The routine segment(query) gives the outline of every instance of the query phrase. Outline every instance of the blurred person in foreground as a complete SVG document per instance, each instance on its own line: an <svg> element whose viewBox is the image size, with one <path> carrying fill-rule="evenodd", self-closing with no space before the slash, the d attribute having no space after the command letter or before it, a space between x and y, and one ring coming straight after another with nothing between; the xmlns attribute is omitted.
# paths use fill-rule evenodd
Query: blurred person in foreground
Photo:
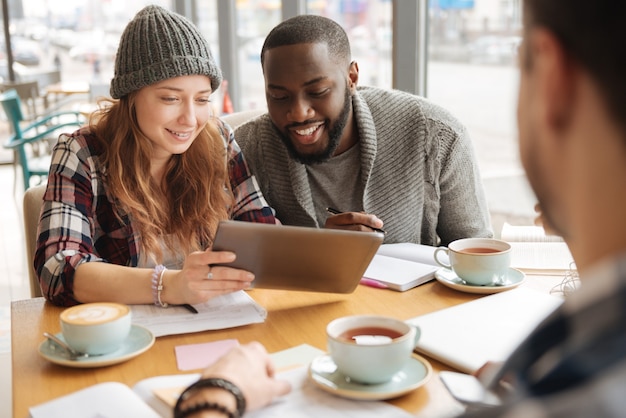
<svg viewBox="0 0 626 418"><path fill-rule="evenodd" d="M348 37L340 25L328 18L314 15L300 15L284 21L269 32L261 51L261 63L264 76L268 113L236 128L235 135L266 198L283 224L369 231L382 228L386 231L385 243L406 242L428 245L445 245L459 238L492 236L489 214L473 147L465 127L446 110L421 97L404 92L370 87L357 87L360 66L352 60ZM326 208L334 208L343 213L331 215Z"/></svg>
<svg viewBox="0 0 626 418"><path fill-rule="evenodd" d="M44 296L53 303L64 306L93 301L113 301L131 304L155 304L159 306L200 303L219 295L247 288L254 277L249 272L212 264L234 261L235 253L211 251L210 247L219 221L229 219L270 223L276 223L273 210L268 206L249 171L231 130L212 114L210 96L219 86L223 77L210 52L207 41L193 24L182 16L157 6L147 6L129 22L120 39L110 91L113 101L99 110L87 126L73 133L61 136L54 151L40 221L38 243L34 263Z"/></svg>
<svg viewBox="0 0 626 418"><path fill-rule="evenodd" d="M626 3L609 0L590 2L583 0L524 0L524 39L519 51L520 79L518 107L519 142L522 163L539 202L542 217L554 232L564 237L575 260L581 281L580 289L568 297L557 311L546 319L519 347L503 365L498 365L483 376L494 383L487 386L503 394L504 406L477 411L476 416L622 417L626 408L626 258L626 113L626 49L621 42L626 36Z"/></svg>

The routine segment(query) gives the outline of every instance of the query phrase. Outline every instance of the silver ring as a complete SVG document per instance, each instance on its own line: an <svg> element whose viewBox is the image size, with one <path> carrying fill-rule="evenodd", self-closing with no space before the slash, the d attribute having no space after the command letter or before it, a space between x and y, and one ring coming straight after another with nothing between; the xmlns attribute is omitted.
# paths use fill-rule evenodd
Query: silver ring
<svg viewBox="0 0 626 418"><path fill-rule="evenodd" d="M207 275L207 279L209 280L213 279L213 275L212 271L208 271L210 272Z"/></svg>

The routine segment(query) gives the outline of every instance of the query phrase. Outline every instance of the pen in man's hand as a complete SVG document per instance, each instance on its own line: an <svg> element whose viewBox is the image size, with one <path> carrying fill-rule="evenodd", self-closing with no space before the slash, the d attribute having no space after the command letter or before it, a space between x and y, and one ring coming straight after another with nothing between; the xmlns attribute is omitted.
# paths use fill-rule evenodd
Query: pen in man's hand
<svg viewBox="0 0 626 418"><path fill-rule="evenodd" d="M327 207L326 210L329 213L333 215L337 215L342 213L344 213L340 211L331 207ZM382 229L369 227L372 229L376 232L382 233L383 234L387 234L385 233L387 232Z"/></svg>
<svg viewBox="0 0 626 418"><path fill-rule="evenodd" d="M180 305L190 312L194 314L198 314L198 312L196 308L195 308L190 304L182 304L184 305Z"/></svg>

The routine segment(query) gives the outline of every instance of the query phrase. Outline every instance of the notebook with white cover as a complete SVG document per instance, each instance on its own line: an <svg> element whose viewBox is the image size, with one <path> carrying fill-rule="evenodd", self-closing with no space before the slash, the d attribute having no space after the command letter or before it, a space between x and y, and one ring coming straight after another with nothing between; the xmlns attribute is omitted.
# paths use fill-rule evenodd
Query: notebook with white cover
<svg viewBox="0 0 626 418"><path fill-rule="evenodd" d="M482 297L478 299L407 320L406 321L420 326L421 336L416 348L417 351L466 373L474 373L488 361L504 361L538 324L562 303L562 299L533 289L521 287L508 291Z"/></svg>
<svg viewBox="0 0 626 418"><path fill-rule="evenodd" d="M380 246L376 254L363 275L364 278L375 280L380 283L391 289L399 291L405 291L434 279L434 273L441 267L434 261L434 253L436 247L411 243L395 243L393 244L384 244Z"/></svg>
<svg viewBox="0 0 626 418"><path fill-rule="evenodd" d="M573 258L569 249L562 237L546 234L543 227L537 226L525 225L521 226L504 223L501 232L501 239L510 243L512 247L511 258L511 266L530 274L555 275L563 275L573 267Z"/></svg>
<svg viewBox="0 0 626 418"><path fill-rule="evenodd" d="M399 258L376 254L362 277L375 280L391 289L399 291L405 291L434 279L434 273L441 267L411 261Z"/></svg>
<svg viewBox="0 0 626 418"><path fill-rule="evenodd" d="M426 245L411 243L394 243L392 244L382 244L377 251L377 254L399 258L424 264L428 264L438 266L434 259L434 253L437 247ZM440 260L448 262L447 256L444 254L439 254Z"/></svg>

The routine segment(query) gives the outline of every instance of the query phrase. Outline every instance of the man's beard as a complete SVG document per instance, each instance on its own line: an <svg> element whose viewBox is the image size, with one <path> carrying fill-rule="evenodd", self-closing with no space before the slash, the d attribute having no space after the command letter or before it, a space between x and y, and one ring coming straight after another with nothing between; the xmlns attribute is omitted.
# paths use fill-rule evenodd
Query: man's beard
<svg viewBox="0 0 626 418"><path fill-rule="evenodd" d="M324 150L318 153L310 154L303 154L299 153L288 135L281 131L275 126L281 140L283 142L292 158L301 164L310 165L322 163L330 159L338 147L350 113L352 103L351 98L350 89L346 87L344 98L344 106L335 123L330 128L328 132L328 145ZM328 118L324 124L330 124ZM308 121L301 124L304 125L310 122Z"/></svg>

